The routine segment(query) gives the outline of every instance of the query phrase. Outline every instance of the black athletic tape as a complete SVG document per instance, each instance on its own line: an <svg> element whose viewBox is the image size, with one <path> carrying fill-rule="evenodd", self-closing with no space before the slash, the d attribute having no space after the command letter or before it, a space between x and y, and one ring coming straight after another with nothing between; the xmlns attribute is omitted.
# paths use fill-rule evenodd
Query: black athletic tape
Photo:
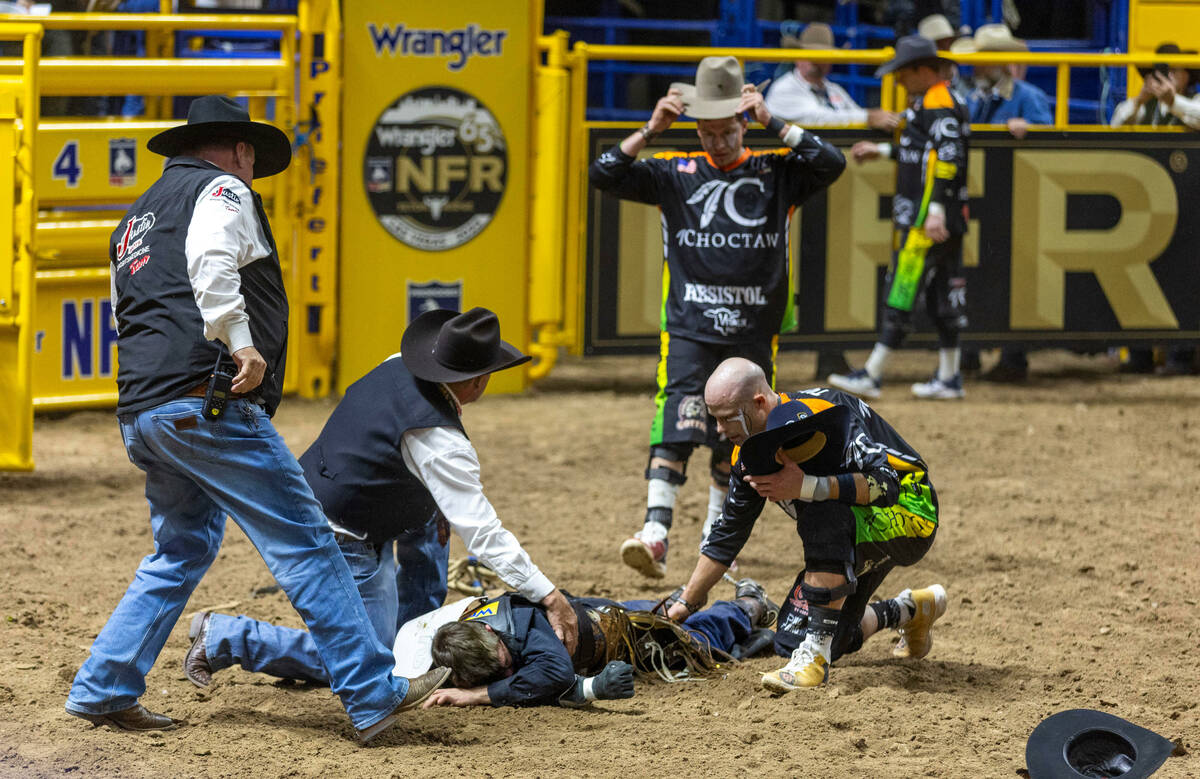
<svg viewBox="0 0 1200 779"><path fill-rule="evenodd" d="M838 474L836 478L839 490L838 502L849 504L856 504L857 494L857 486L854 478L852 474Z"/></svg>
<svg viewBox="0 0 1200 779"><path fill-rule="evenodd" d="M774 135L778 135L786 126L786 122L776 116L772 116L771 118L765 126L765 129Z"/></svg>
<svg viewBox="0 0 1200 779"><path fill-rule="evenodd" d="M665 481L669 484L678 485L683 485L686 481L686 475L664 466L660 466L652 468L647 468L645 474L647 480L658 479Z"/></svg>

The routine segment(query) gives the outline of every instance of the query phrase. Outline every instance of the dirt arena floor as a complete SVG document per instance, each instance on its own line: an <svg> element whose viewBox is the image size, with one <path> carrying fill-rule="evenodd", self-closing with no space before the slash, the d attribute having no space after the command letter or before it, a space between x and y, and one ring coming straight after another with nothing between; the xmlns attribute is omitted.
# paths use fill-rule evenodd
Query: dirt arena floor
<svg viewBox="0 0 1200 779"><path fill-rule="evenodd" d="M254 595L272 580L243 534L230 521L225 544L149 676L144 705L189 722L178 731L135 735L96 728L62 711L70 680L151 543L141 474L127 460L111 413L87 412L36 420L36 473L0 476L0 776L265 777L626 776L1012 777L1023 774L1025 742L1037 722L1058 711L1080 707L1109 711L1181 743L1157 777L1200 777L1200 556L1196 464L1200 459L1200 379L1117 376L1105 358L1035 353L1033 382L1019 389L969 383L966 402L924 403L910 399L906 383L925 377L932 356L904 354L883 399L874 404L928 460L944 511L937 542L920 565L893 573L880 595L941 581L951 598L931 655L923 661L895 662L887 634L834 666L828 687L773 698L758 687L759 674L783 663L776 658L756 658L715 681L640 685L636 698L581 712L551 708L418 711L407 716L371 749L359 748L338 701L324 688L288 685L237 670L222 672L210 692L197 691L180 672L193 611L213 606L295 626L301 622L281 594ZM616 547L642 521L646 434L652 407L652 357L565 361L542 386L521 397L490 396L468 409L465 422L481 455L485 485L501 516L552 579L578 594L656 598L685 580L695 559L707 490L698 476L682 489L666 583L647 583L621 566ZM742 569L780 597L803 563L793 525L779 509L768 506L741 558ZM277 416L277 425L297 454L317 435L333 404L290 399ZM812 355L791 353L780 360L781 389L811 386Z"/></svg>

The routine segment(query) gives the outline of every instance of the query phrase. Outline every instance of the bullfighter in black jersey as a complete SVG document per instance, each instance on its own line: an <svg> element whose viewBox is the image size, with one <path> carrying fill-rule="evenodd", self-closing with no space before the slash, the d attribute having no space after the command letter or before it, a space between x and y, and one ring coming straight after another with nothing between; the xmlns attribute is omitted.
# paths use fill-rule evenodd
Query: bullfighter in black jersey
<svg viewBox="0 0 1200 779"><path fill-rule="evenodd" d="M898 657L921 658L928 654L932 641L931 627L946 609L946 592L941 585L901 592L896 598L868 604L868 600L894 566L913 566L932 545L938 525L938 501L924 461L866 402L837 390L818 388L789 394L775 393L760 368L742 357L724 361L706 383L705 400L720 429L737 447L725 505L701 551L699 560L683 592L668 599L668 616L679 621L699 609L745 543L767 500L776 501L795 521L803 544L805 564L780 612L775 641L776 653L792 656L783 668L763 675L762 685L775 693L820 685L828 679L828 665L840 656L859 650L864 640L882 628L899 628L902 639L892 652Z"/></svg>
<svg viewBox="0 0 1200 779"><path fill-rule="evenodd" d="M685 482L687 461L697 444L712 448L710 497L705 535L721 511L732 446L720 437L703 401L704 380L720 361L735 354L750 358L773 380L779 332L794 328L794 302L789 259L789 224L792 212L814 193L830 185L844 171L845 159L837 149L805 130L771 116L754 86L743 82L742 70L734 57L708 57L699 64L695 85L675 84L657 104L647 124L593 162L588 175L594 187L618 197L658 206L662 212L664 244L663 300L656 412L651 426L647 510L643 528L621 546L623 561L650 578L664 577L669 530L678 489ZM702 152L666 152L638 161L637 154L685 112L696 120ZM751 115L788 148L753 153L742 145Z"/></svg>
<svg viewBox="0 0 1200 779"><path fill-rule="evenodd" d="M877 76L895 71L897 81L916 99L904 113L904 126L897 145L861 141L851 149L857 162L888 156L897 160L896 187L893 202L893 257L887 278L880 336L863 368L848 374L831 374L827 380L830 385L863 397L878 398L887 359L912 330L912 312L921 293L939 336L939 367L929 381L911 385L914 396L925 399L962 399L960 332L966 325L965 281L960 276L963 236L967 229L967 149L970 130L968 109L941 74L944 63L932 42L918 36L908 36L898 41L895 57L878 69Z"/></svg>

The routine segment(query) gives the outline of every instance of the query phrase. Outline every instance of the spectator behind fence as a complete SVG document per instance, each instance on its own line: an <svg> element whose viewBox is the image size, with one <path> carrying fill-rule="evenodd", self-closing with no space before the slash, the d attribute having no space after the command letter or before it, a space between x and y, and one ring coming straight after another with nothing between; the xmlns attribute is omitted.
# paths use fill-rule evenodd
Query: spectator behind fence
<svg viewBox="0 0 1200 779"><path fill-rule="evenodd" d="M1200 129L1200 99L1195 96L1196 88L1200 80L1200 71L1190 70L1165 63L1157 63L1151 68L1138 68L1144 80L1142 88L1139 93L1124 100L1115 109L1110 123L1112 127L1131 125L1174 126L1183 125L1193 129ZM1175 43L1163 43L1156 48L1157 54L1196 54L1196 50L1182 50Z"/></svg>
<svg viewBox="0 0 1200 779"><path fill-rule="evenodd" d="M1039 88L1015 77L1016 64L1011 64L975 66L973 77L975 88L968 97L971 124L1005 124L1016 139L1024 138L1030 124L1053 124L1053 117L1048 96ZM972 38L965 38L956 42L952 48L953 53L1014 52L1028 51L1023 41L1015 38L1005 24L982 25Z"/></svg>
<svg viewBox="0 0 1200 779"><path fill-rule="evenodd" d="M938 13L924 17L918 24L917 35L932 41L939 52L948 52L960 37L945 15ZM965 103L972 86L962 76L959 68L951 62L947 62L942 65L943 69L943 77L950 82L952 91Z"/></svg>
<svg viewBox="0 0 1200 779"><path fill-rule="evenodd" d="M806 127L859 124L865 123L872 128L890 132L898 126L899 114L878 108L864 109L838 84L829 80L832 64L798 58L791 69L772 84L765 96L766 107L771 114ZM799 37L784 34L782 42L784 47L814 50L829 50L834 48L834 36L830 25L818 22L807 24Z"/></svg>
<svg viewBox="0 0 1200 779"><path fill-rule="evenodd" d="M1150 68L1138 68L1144 80L1139 93L1121 102L1114 111L1110 124L1113 128L1135 125L1166 126L1185 126L1191 129L1200 129L1200 99L1195 95L1200 78L1200 71L1187 69L1165 63L1157 63ZM1183 375L1195 372L1195 348L1186 347L1171 347L1160 370L1165 375ZM1150 373L1155 371L1153 350L1148 347L1129 348L1128 359L1119 367L1123 373ZM1196 54L1196 50L1182 50L1175 43L1167 42L1156 47L1156 54Z"/></svg>

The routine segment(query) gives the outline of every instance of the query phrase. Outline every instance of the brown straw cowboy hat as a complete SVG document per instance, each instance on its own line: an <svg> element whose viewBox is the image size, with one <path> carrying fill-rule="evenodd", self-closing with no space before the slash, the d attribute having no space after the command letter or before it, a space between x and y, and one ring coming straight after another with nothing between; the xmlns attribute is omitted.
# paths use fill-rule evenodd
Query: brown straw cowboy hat
<svg viewBox="0 0 1200 779"><path fill-rule="evenodd" d="M788 34L781 35L781 43L783 47L813 49L834 49L834 34L830 25L820 22L814 22L806 25L798 37Z"/></svg>
<svg viewBox="0 0 1200 779"><path fill-rule="evenodd" d="M671 88L682 91L682 99L687 115L695 119L722 119L734 116L742 95L742 89L745 83L741 66L733 56L720 57L707 57L701 60L696 72L695 85L678 82L671 84Z"/></svg>
<svg viewBox="0 0 1200 779"><path fill-rule="evenodd" d="M972 38L964 38L956 41L952 49L954 53L998 52L1021 52L1028 51L1028 47L1024 40L1014 37L1007 25L998 23L982 25L978 28Z"/></svg>
<svg viewBox="0 0 1200 779"><path fill-rule="evenodd" d="M152 137L146 145L151 152L169 157L177 156L206 142L222 138L231 138L251 144L255 151L254 178L261 178L281 173L291 162L291 143L284 132L269 124L251 121L247 109L226 96L211 95L198 98L189 107L187 123L166 130Z"/></svg>

